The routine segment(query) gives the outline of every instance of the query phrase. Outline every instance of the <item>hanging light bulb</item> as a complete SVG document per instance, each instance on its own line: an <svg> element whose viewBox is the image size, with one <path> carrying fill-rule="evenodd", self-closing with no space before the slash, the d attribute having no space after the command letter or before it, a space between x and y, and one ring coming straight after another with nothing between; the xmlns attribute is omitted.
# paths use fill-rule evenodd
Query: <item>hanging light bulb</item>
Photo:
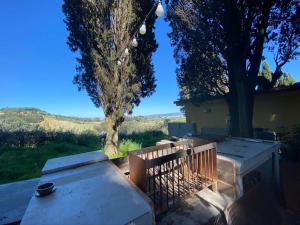
<svg viewBox="0 0 300 225"><path fill-rule="evenodd" d="M146 33L146 25L144 22L143 24L140 28L139 31L141 35L147 34Z"/></svg>
<svg viewBox="0 0 300 225"><path fill-rule="evenodd" d="M129 55L129 49L127 47L124 51L124 55L127 56Z"/></svg>
<svg viewBox="0 0 300 225"><path fill-rule="evenodd" d="M118 67L119 66L123 65L122 64L122 63L119 59L117 62Z"/></svg>
<svg viewBox="0 0 300 225"><path fill-rule="evenodd" d="M161 3L161 2L160 0L158 4L155 12L158 17L162 17L164 15L164 11L163 7Z"/></svg>
<svg viewBox="0 0 300 225"><path fill-rule="evenodd" d="M135 37L132 41L132 45L133 47L137 47L138 45L137 39Z"/></svg>

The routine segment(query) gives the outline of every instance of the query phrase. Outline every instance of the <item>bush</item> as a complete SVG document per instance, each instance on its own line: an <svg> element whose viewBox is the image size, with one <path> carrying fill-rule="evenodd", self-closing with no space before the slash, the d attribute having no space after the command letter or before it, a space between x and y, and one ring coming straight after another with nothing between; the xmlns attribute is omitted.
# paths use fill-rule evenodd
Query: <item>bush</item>
<svg viewBox="0 0 300 225"><path fill-rule="evenodd" d="M130 135L122 134L120 135L121 139L129 139L135 142L140 143L142 148L143 148L156 145L157 142L167 137L167 135L161 131L147 131L149 132L137 133L133 133Z"/></svg>
<svg viewBox="0 0 300 225"><path fill-rule="evenodd" d="M21 147L19 148L25 147L34 148L38 146L43 145L54 142L58 143L65 142L70 143L75 145L86 146L95 149L103 148L103 144L104 140L98 135L91 133L87 133L77 134L70 132L47 132L42 130L28 131L12 131L14 132L2 131L0 129L0 145L3 145L13 147Z"/></svg>
<svg viewBox="0 0 300 225"><path fill-rule="evenodd" d="M129 151L133 151L136 150L141 149L141 144L140 144L129 139L125 139L121 140L121 141L119 145L118 152L119 153L115 156L112 157L114 158L121 157L125 157L127 156Z"/></svg>
<svg viewBox="0 0 300 225"><path fill-rule="evenodd" d="M281 141L283 142L282 150L282 154L281 154L283 158L284 159L288 161L296 162L300 163L300 124L293 128L292 132L288 133L281 137Z"/></svg>

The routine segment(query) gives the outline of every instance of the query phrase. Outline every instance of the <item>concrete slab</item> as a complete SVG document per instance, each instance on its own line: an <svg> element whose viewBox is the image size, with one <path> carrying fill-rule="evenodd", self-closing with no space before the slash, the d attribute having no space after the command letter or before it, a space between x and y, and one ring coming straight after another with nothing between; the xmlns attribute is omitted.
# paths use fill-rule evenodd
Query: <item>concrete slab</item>
<svg viewBox="0 0 300 225"><path fill-rule="evenodd" d="M275 141L268 141L255 139L239 138L227 138L225 141L218 143L218 159L229 161L235 164L237 170L237 174L245 174L257 167L271 157L273 152L277 151L279 149L280 143Z"/></svg>
<svg viewBox="0 0 300 225"><path fill-rule="evenodd" d="M29 202L39 181L39 177L38 179L34 179L23 181L0 185L0 224L7 224L16 222L21 221Z"/></svg>
<svg viewBox="0 0 300 225"><path fill-rule="evenodd" d="M128 224L133 221L137 224L152 224L152 209L148 198L137 189L118 169L111 161L103 161L102 162L71 169L61 171L42 176L40 183L47 182L54 182L57 188L55 192L48 196L41 198L33 196L29 204L21 223L22 225L41 224L57 225L72 224L82 225L97 224Z"/></svg>
<svg viewBox="0 0 300 225"><path fill-rule="evenodd" d="M89 152L80 154L62 157L48 160L42 170L42 174L48 174L68 169L72 169L78 167L91 164L94 163L103 161L108 160L108 157L103 152L99 151L93 151Z"/></svg>
<svg viewBox="0 0 300 225"><path fill-rule="evenodd" d="M238 199L243 196L248 189L252 188L244 184L244 178L248 175L253 171L261 175L265 175L259 177L265 181L270 179L266 177L267 173L272 180L274 174L274 180L277 186L279 179L278 170L278 156L277 154L280 146L280 142L255 139L241 138L226 138L225 141L218 143L217 155L218 163L218 179L226 184L230 185L234 188L232 198ZM269 162L270 160L272 161L270 169L265 171L260 169L264 164ZM272 172L272 162L275 165ZM252 187L254 184L252 181Z"/></svg>

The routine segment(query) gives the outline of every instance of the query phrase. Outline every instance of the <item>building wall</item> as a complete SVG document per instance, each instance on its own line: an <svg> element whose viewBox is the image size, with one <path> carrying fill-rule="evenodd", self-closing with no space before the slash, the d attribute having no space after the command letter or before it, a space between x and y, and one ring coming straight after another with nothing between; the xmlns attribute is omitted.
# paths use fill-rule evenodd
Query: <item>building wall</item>
<svg viewBox="0 0 300 225"><path fill-rule="evenodd" d="M253 122L253 128L265 128L278 131L279 129L286 128L290 129L295 125L300 123L300 90L289 90L291 91L286 91L258 94L255 99ZM189 103L185 105L187 120L190 123L196 123L198 133L200 133L202 128L226 128L228 127L227 123L229 119L229 111L225 99L217 99L215 100L207 101L203 103L196 105Z"/></svg>
<svg viewBox="0 0 300 225"><path fill-rule="evenodd" d="M255 106L253 122L253 127L259 127L277 130L282 127L292 128L295 124L300 124L300 90L294 90L292 91L278 92L266 94L262 94L256 97Z"/></svg>

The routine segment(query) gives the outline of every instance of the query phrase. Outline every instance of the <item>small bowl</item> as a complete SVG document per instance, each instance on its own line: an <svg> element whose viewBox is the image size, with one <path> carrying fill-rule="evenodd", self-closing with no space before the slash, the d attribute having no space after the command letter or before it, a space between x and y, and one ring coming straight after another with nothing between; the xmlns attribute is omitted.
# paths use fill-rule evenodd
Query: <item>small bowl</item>
<svg viewBox="0 0 300 225"><path fill-rule="evenodd" d="M49 183L45 183L38 186L36 190L39 195L42 196L48 195L52 193L54 189L54 183L50 182Z"/></svg>

